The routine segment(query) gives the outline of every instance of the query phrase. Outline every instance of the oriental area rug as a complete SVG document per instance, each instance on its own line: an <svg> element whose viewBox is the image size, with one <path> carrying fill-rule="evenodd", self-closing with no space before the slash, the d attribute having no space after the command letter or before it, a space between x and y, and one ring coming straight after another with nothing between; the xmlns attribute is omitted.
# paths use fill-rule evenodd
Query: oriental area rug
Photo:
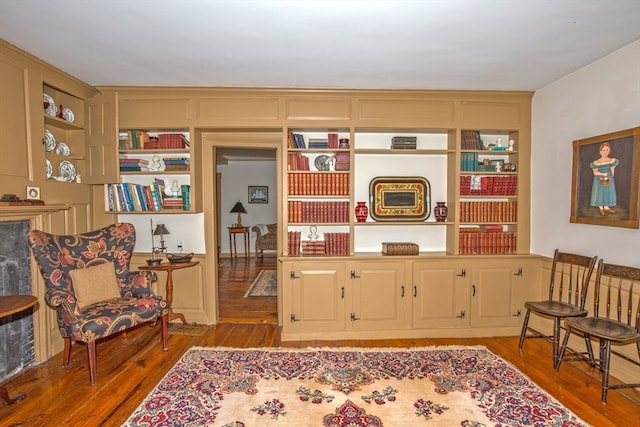
<svg viewBox="0 0 640 427"><path fill-rule="evenodd" d="M277 270L263 270L258 275L244 295L245 298L252 297L277 297Z"/></svg>
<svg viewBox="0 0 640 427"><path fill-rule="evenodd" d="M482 346L472 347L432 347L405 349L246 349L192 347L188 350L128 419L124 426L212 426L235 427L279 426L372 427L385 426L467 426L586 426L583 422L512 366Z"/></svg>

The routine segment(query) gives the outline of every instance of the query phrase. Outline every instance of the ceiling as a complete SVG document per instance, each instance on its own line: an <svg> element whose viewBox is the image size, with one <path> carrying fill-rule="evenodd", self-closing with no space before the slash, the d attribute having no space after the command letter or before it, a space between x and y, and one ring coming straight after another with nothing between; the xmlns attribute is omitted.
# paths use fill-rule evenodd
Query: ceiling
<svg viewBox="0 0 640 427"><path fill-rule="evenodd" d="M91 85L189 86L422 89L536 90L640 38L640 0L343 0L339 1L225 0L55 0L0 0L0 37Z"/></svg>

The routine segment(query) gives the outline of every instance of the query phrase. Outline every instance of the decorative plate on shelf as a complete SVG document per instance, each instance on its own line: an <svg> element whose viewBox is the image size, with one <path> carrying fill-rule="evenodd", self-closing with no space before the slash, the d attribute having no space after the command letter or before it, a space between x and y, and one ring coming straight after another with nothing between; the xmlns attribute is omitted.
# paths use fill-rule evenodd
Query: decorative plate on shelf
<svg viewBox="0 0 640 427"><path fill-rule="evenodd" d="M43 94L43 98L44 112L49 115L56 116L57 112L57 108L55 102L51 96L46 94Z"/></svg>
<svg viewBox="0 0 640 427"><path fill-rule="evenodd" d="M320 155L315 158L314 163L315 166L318 171L329 171L330 167L331 157L326 155Z"/></svg>
<svg viewBox="0 0 640 427"><path fill-rule="evenodd" d="M48 152L52 152L55 150L56 144L55 138L51 132L47 129L45 129L44 134L44 140L45 150Z"/></svg>
<svg viewBox="0 0 640 427"><path fill-rule="evenodd" d="M62 142L58 142L56 146L55 151L56 154L64 156L69 156L70 154L70 149L66 143Z"/></svg>
<svg viewBox="0 0 640 427"><path fill-rule="evenodd" d="M71 109L64 107L62 110L62 118L70 122L74 122L75 118L74 114Z"/></svg>
<svg viewBox="0 0 640 427"><path fill-rule="evenodd" d="M46 159L46 177L47 179L52 178L53 171L53 167L50 161L51 160Z"/></svg>
<svg viewBox="0 0 640 427"><path fill-rule="evenodd" d="M61 181L70 182L74 182L76 178L76 170L74 165L70 162L66 160L62 160L58 166L59 177Z"/></svg>

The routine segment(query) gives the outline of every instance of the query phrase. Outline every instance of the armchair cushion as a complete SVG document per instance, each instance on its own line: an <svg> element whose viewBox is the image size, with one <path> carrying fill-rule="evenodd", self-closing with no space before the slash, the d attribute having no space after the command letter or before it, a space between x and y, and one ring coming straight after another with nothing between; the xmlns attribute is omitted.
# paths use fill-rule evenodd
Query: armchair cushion
<svg viewBox="0 0 640 427"><path fill-rule="evenodd" d="M106 262L92 267L70 270L70 274L78 305L81 309L98 302L106 301L112 299L121 298L120 291L115 274L115 268L113 263Z"/></svg>

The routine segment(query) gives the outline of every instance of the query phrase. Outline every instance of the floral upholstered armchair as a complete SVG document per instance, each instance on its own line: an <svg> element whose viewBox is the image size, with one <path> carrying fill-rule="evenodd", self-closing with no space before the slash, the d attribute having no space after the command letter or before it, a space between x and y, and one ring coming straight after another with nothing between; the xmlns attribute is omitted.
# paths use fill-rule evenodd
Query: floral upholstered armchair
<svg viewBox="0 0 640 427"><path fill-rule="evenodd" d="M130 272L129 265L135 243L135 230L132 224L120 223L78 235L54 235L38 230L31 230L28 234L28 240L39 269L45 281L45 301L56 309L58 326L64 341L64 366L69 365L72 341L86 342L89 365L90 382L93 386L96 381L96 341L142 323L160 320L163 350L168 350L167 337L169 304L164 298L154 295L151 288L153 273L146 271Z"/></svg>
<svg viewBox="0 0 640 427"><path fill-rule="evenodd" d="M256 258L261 257L259 258L264 258L264 250L277 251L277 224L260 224L253 226L251 230L256 233L257 237L256 236L255 248Z"/></svg>

